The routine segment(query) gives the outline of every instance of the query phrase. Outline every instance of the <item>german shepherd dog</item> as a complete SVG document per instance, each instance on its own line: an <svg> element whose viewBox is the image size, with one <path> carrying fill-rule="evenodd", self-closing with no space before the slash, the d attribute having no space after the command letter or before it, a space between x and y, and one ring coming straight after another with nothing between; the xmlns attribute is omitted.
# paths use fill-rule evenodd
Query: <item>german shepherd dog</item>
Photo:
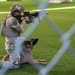
<svg viewBox="0 0 75 75"><path fill-rule="evenodd" d="M37 60L33 59L32 52L32 50L35 45L38 41L40 39L32 39L24 41L23 46L22 44L23 48L23 49L20 55L21 59L20 57L20 64L24 63L33 64L46 64L47 63L46 60ZM7 53L2 59L3 61L7 61L9 59L9 55Z"/></svg>

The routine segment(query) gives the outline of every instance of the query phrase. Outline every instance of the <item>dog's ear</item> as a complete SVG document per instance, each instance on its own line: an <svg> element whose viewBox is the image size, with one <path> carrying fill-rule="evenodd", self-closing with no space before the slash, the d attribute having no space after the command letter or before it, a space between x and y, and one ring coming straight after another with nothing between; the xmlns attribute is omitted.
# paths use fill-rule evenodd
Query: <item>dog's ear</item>
<svg viewBox="0 0 75 75"><path fill-rule="evenodd" d="M39 39L33 39L33 46L37 43Z"/></svg>

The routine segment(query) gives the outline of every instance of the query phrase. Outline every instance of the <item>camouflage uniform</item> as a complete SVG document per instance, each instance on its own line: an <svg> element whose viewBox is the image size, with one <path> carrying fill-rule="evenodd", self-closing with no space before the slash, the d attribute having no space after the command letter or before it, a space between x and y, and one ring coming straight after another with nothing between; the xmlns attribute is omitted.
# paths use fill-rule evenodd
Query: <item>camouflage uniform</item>
<svg viewBox="0 0 75 75"><path fill-rule="evenodd" d="M5 45L7 53L10 55L10 60L13 61L12 57L13 58L12 54L13 56L13 52L15 49L15 44L14 43L17 38L18 36L19 38L19 33L20 35L21 31L22 33L26 25L25 19L24 21L23 19L21 23L19 23L17 19L10 14L10 15L7 16L2 23L3 24L5 24L2 31L2 35L6 36L5 37ZM19 4L14 4L13 6L12 4L11 11L12 12L16 10L20 11L21 12L25 11L24 10L24 8ZM14 62L16 62L16 63L18 66L19 68L18 61L20 60L20 56L17 58L16 59Z"/></svg>
<svg viewBox="0 0 75 75"><path fill-rule="evenodd" d="M5 35L5 43L6 49L9 54L13 52L15 45L14 47L14 43L17 37L20 37L18 35L22 32L23 32L24 25L25 27L26 25L25 21L21 21L23 22L20 24L18 23L17 19L13 18L15 17L10 16L6 21L6 25L5 28L3 32L4 32L3 35Z"/></svg>

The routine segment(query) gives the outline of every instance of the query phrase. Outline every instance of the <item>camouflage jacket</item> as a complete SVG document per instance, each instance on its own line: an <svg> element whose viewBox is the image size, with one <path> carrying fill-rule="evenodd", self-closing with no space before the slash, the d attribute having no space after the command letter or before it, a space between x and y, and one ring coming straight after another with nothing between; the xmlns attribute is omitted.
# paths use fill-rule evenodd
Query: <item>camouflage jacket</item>
<svg viewBox="0 0 75 75"><path fill-rule="evenodd" d="M9 36L13 37L16 36L16 37L20 35L21 31L22 33L26 25L26 22L24 21L21 22L21 25L18 21L18 20L10 15L8 15L8 16L4 18L1 24L1 34L4 36L11 37Z"/></svg>

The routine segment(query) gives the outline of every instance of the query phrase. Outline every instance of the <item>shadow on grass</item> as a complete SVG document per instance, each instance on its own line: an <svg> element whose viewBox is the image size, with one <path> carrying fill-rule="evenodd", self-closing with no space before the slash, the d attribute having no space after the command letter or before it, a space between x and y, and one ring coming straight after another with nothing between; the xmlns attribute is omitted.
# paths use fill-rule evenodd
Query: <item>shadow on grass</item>
<svg viewBox="0 0 75 75"><path fill-rule="evenodd" d="M8 70L5 75L38 75L38 70L36 68L29 64L21 64L20 68L15 70Z"/></svg>

